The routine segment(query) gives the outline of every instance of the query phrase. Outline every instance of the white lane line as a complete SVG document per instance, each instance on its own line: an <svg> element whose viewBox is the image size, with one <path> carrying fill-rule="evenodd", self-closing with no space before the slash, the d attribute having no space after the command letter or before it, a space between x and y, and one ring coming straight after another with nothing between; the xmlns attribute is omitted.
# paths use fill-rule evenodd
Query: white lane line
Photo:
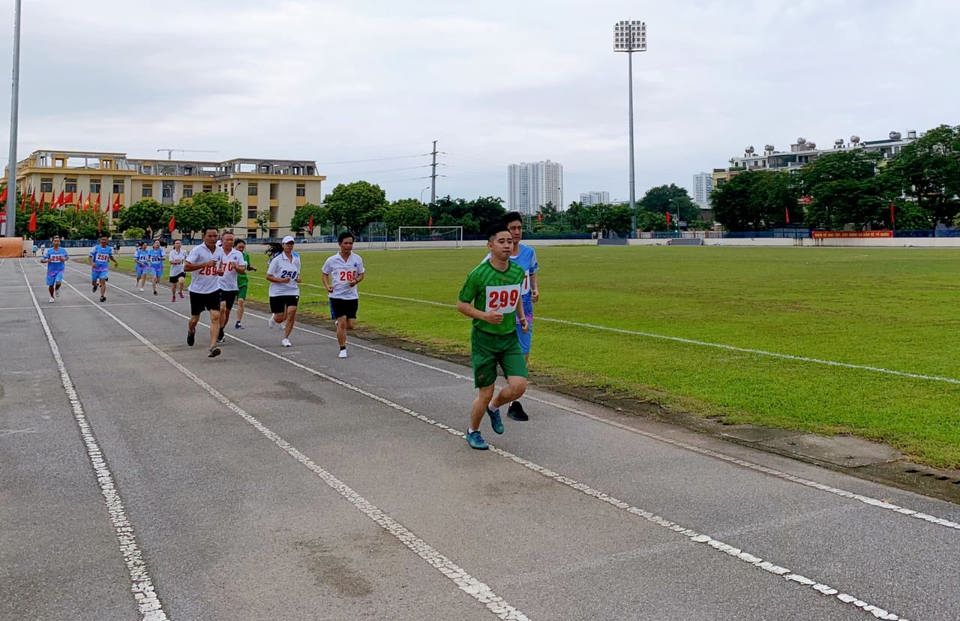
<svg viewBox="0 0 960 621"><path fill-rule="evenodd" d="M752 462L655 434L597 416L581 410L528 394L525 398L546 405L667 444L686 450L733 464L783 480L852 500L883 510L906 516L932 524L960 531L960 523L862 494L846 490L794 475ZM436 366L372 347L353 342L351 346L421 367L465 381L473 382L471 377ZM334 336L296 325L295 329L331 340L336 340ZM245 314L262 319L267 317L248 310ZM443 307L441 303L433 303Z"/></svg>
<svg viewBox="0 0 960 621"><path fill-rule="evenodd" d="M21 263L20 268L61 377L62 384L69 401L92 467L112 522L121 552L127 567L131 583L131 590L141 615L141 621L167 621L168 617L163 608L138 545L134 529L127 516L119 491L89 422L84 412L83 407L71 378L66 368L59 349L42 309L33 292Z"/></svg>
<svg viewBox="0 0 960 621"><path fill-rule="evenodd" d="M878 508L955 530L960 530L960 523L907 508L879 499L831 486L718 452L642 430L546 399L527 394L524 398L614 427L689 451L720 460L784 480L853 500ZM469 382L473 381L471 377L433 365L372 347L352 342L351 346ZM296 325L296 329L334 341L336 336L305 328ZM245 313L260 319L267 317L249 311Z"/></svg>
<svg viewBox="0 0 960 621"><path fill-rule="evenodd" d="M535 320L600 331L648 338L742 353L806 363L857 370L926 381L960 385L960 379L949 377L901 371L874 366L849 363L735 346L726 344L709 342L686 338L641 331L616 328L594 324L553 318L537 315ZM363 292L365 296L417 303L455 309L455 305L413 298Z"/></svg>
<svg viewBox="0 0 960 621"><path fill-rule="evenodd" d="M502 449L490 445L491 452L512 461L567 487L682 536L695 544L705 544L711 549L811 590L819 594L833 597L842 604L860 609L879 619L891 621L907 621L903 617L786 568L706 535L685 527L653 513L637 507ZM271 351L242 338L231 335L232 339L320 378L359 394L443 431L462 439L462 432L388 399ZM159 304L153 303L157 307L184 318L183 314ZM155 350L166 357L165 353ZM104 312L111 313L98 306Z"/></svg>
<svg viewBox="0 0 960 621"><path fill-rule="evenodd" d="M527 621L528 617L497 594L486 584L471 575L448 558L359 494L339 479L316 463L216 389L173 358L105 308L89 300L91 305L105 314L152 351L203 389L220 403L238 415L268 439L314 473L326 484L373 521L450 580L462 591L484 605L486 609L501 619L511 621ZM82 298L87 296L69 284Z"/></svg>

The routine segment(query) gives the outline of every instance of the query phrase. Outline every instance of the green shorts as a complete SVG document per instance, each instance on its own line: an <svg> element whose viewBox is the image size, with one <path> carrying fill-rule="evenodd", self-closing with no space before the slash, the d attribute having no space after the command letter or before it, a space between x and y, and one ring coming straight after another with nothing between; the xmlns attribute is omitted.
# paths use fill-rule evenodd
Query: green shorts
<svg viewBox="0 0 960 621"><path fill-rule="evenodd" d="M474 376L475 388L482 388L495 384L498 364L506 377L516 376L527 377L528 373L525 359L521 351L515 331L504 335L496 335L473 329L471 337L471 359Z"/></svg>
<svg viewBox="0 0 960 621"><path fill-rule="evenodd" d="M247 296L248 284L243 284L238 287L237 299L245 300Z"/></svg>

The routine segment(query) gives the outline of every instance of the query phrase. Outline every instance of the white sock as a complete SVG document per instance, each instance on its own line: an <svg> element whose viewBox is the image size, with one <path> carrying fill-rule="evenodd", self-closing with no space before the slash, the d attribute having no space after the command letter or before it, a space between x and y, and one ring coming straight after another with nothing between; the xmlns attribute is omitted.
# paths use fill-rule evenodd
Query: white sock
<svg viewBox="0 0 960 621"><path fill-rule="evenodd" d="M494 411L498 411L498 407L493 405L495 404L494 403L492 399L487 406L489 410Z"/></svg>
<svg viewBox="0 0 960 621"><path fill-rule="evenodd" d="M468 427L468 435L474 432L478 430L472 429Z"/></svg>

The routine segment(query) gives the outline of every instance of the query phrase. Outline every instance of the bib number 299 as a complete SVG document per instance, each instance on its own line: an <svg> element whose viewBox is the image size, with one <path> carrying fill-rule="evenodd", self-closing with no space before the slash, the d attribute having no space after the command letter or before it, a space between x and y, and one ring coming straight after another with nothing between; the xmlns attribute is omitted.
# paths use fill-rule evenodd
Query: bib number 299
<svg viewBox="0 0 960 621"><path fill-rule="evenodd" d="M520 287L515 285L509 286L487 287L486 292L486 310L496 312L502 314L512 312L516 306L520 296Z"/></svg>

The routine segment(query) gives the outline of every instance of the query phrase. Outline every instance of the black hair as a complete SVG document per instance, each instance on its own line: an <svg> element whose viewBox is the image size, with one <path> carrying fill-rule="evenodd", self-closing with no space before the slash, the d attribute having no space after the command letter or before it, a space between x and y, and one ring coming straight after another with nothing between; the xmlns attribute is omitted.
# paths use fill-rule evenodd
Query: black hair
<svg viewBox="0 0 960 621"><path fill-rule="evenodd" d="M509 233L509 229L507 227L505 222L501 221L501 222L492 225L488 228L486 233L488 241L493 239L497 235L502 232L506 232Z"/></svg>
<svg viewBox="0 0 960 621"><path fill-rule="evenodd" d="M505 214L502 220L505 225L509 224L516 221L523 222L523 218L519 211L512 211Z"/></svg>
<svg viewBox="0 0 960 621"><path fill-rule="evenodd" d="M205 238L206 233L210 230L214 230L218 235L219 237L219 229L215 227L213 227L207 226L209 227L204 227L203 231L203 235Z"/></svg>
<svg viewBox="0 0 960 621"><path fill-rule="evenodd" d="M338 236L338 244L343 242L345 238L350 238L355 240L355 237L352 232L348 231L342 231Z"/></svg>
<svg viewBox="0 0 960 621"><path fill-rule="evenodd" d="M275 257L283 252L282 244L278 242L267 242L267 248L265 254L271 259Z"/></svg>

